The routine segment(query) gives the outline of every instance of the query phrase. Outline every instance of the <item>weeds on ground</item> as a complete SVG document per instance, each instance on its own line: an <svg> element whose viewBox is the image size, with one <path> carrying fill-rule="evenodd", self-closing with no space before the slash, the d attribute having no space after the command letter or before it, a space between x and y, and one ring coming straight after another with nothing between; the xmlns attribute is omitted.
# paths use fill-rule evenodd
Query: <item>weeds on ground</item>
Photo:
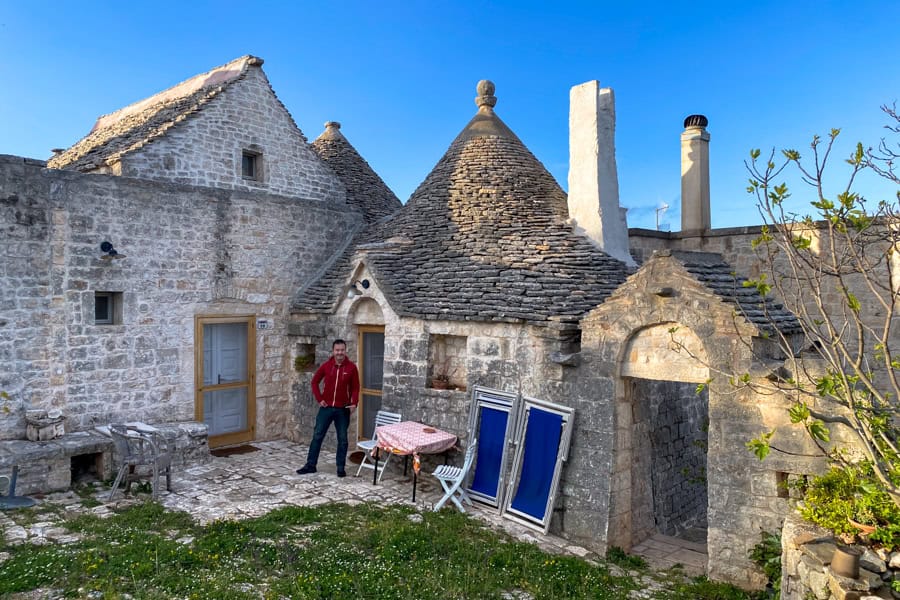
<svg viewBox="0 0 900 600"><path fill-rule="evenodd" d="M611 546L606 553L606 560L611 563L623 568L630 569L645 569L648 567L646 560L639 556L628 554L618 546Z"/></svg>
<svg viewBox="0 0 900 600"><path fill-rule="evenodd" d="M504 592L520 591L538 600L562 598L623 599L640 586L631 578L613 576L604 564L596 565L578 558L546 554L532 544L515 541L454 510L420 514L408 507L367 504L352 506L342 504L282 508L257 519L215 522L206 526L196 525L186 513L168 512L153 501L132 506L107 518L84 514L64 524L83 538L69 545L25 545L9 548L10 558L0 565L0 595L49 587L60 589L66 596L117 598L126 593L135 598L289 598L301 600L317 598L390 599L498 598ZM719 600L746 600L747 596L702 595L697 594L664 597Z"/></svg>

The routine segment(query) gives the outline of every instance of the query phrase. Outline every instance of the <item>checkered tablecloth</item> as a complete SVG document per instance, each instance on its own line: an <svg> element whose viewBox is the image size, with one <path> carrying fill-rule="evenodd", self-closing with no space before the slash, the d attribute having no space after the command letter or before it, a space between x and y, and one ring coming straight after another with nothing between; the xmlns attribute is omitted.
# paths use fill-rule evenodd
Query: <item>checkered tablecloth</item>
<svg viewBox="0 0 900 600"><path fill-rule="evenodd" d="M399 423L377 427L375 431L378 442L378 448L400 455L414 455L414 469L418 472L420 454L438 454L451 448L457 443L457 437L452 434L418 422L406 421Z"/></svg>

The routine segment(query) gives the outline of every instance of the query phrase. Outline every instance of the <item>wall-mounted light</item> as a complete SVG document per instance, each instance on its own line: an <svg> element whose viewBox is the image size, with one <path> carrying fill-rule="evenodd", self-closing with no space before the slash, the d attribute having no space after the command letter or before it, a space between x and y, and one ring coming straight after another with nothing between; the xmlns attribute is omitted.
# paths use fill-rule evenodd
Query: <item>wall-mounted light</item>
<svg viewBox="0 0 900 600"><path fill-rule="evenodd" d="M126 258L126 256L117 252L113 246L109 241L103 241L100 246L100 249L103 253L100 258L103 260L121 259Z"/></svg>
<svg viewBox="0 0 900 600"><path fill-rule="evenodd" d="M357 286L358 283L365 291L370 287L370 283L368 279L361 280L352 280L346 296L351 299L355 297L363 295L363 291L360 290Z"/></svg>

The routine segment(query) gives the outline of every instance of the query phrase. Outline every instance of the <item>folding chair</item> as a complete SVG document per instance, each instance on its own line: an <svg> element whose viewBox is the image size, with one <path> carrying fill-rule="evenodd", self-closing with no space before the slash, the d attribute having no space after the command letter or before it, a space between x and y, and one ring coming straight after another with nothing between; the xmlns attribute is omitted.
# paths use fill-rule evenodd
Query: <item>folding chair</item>
<svg viewBox="0 0 900 600"><path fill-rule="evenodd" d="M124 480L126 492L130 491L131 483L138 480L152 478L152 498L157 499L159 488L159 475L165 475L167 491L171 489L171 463L172 455L168 442L163 435L158 432L145 431L134 427L120 424L110 424L109 430L113 440L120 465L109 496L111 502L120 485ZM138 473L137 467L149 467L149 473Z"/></svg>
<svg viewBox="0 0 900 600"><path fill-rule="evenodd" d="M371 453L377 444L377 436L373 434L372 440L357 441L357 449L363 451L364 455L356 475L358 477L363 467L374 469L374 464L371 460ZM375 427L398 423L402 420L401 414L378 410L375 416ZM387 461L384 462L377 477L379 482L387 465Z"/></svg>
<svg viewBox="0 0 900 600"><path fill-rule="evenodd" d="M472 502L468 494L462 485L473 462L477 444L477 440L473 439L467 449L462 467L442 465L435 470L433 474L440 482L445 492L444 496L440 500L434 507L434 511L440 510L448 500L452 501L461 512L466 513L465 509L460 500L464 501L471 506Z"/></svg>

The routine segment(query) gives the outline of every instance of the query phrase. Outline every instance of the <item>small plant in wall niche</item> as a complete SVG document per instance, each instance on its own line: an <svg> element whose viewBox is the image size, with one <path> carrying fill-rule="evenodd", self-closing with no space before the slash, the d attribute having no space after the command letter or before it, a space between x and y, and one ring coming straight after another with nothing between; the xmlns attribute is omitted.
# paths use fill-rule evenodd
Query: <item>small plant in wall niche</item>
<svg viewBox="0 0 900 600"><path fill-rule="evenodd" d="M450 369L450 358L447 359L435 366L434 373L432 377L432 387L436 389L451 389L450 379L456 371L456 369Z"/></svg>
<svg viewBox="0 0 900 600"><path fill-rule="evenodd" d="M314 344L300 344L297 348L297 354L294 360L294 368L296 372L304 372L313 370L315 367L315 363L316 353Z"/></svg>
<svg viewBox="0 0 900 600"><path fill-rule="evenodd" d="M296 356L294 360L294 367L295 371L300 372L311 370L315 363L315 359L314 355L305 354Z"/></svg>

